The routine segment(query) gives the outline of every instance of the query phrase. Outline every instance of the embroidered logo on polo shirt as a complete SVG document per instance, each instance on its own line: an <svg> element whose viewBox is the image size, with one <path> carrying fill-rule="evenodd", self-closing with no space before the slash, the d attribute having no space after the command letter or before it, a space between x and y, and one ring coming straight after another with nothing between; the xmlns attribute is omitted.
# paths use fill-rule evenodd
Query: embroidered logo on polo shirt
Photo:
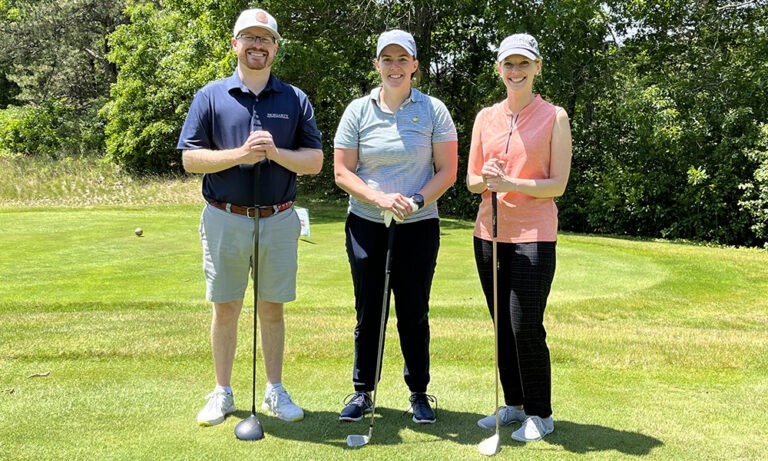
<svg viewBox="0 0 768 461"><path fill-rule="evenodd" d="M277 118L289 120L289 115L284 113L267 113L267 118Z"/></svg>

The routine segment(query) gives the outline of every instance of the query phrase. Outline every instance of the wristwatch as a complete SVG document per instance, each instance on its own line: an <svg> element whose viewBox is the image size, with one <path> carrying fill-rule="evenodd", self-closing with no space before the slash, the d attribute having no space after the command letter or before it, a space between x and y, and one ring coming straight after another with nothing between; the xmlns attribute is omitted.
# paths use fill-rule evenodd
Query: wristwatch
<svg viewBox="0 0 768 461"><path fill-rule="evenodd" d="M414 194L411 198L416 205L417 205L419 209L423 208L424 204L424 197L420 194L416 193L418 194Z"/></svg>

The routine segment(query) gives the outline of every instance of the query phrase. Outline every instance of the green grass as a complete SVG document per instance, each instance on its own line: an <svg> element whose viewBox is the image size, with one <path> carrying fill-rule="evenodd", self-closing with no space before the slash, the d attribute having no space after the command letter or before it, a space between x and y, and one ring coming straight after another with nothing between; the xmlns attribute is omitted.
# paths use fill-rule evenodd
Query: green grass
<svg viewBox="0 0 768 461"><path fill-rule="evenodd" d="M78 200L53 184L47 193L36 171L28 170L32 198L0 198L0 281L0 459L481 459L476 445L491 433L476 427L476 420L494 408L493 332L475 272L471 244L471 223L444 219L441 251L432 296L432 382L429 390L439 398L438 424L416 427L404 413L407 397L394 318L390 319L374 436L370 445L353 451L344 444L347 434L367 434L368 423L339 424L337 417L343 398L351 389L353 298L343 239L344 204L303 201L312 218L312 236L300 243L299 299L286 307L287 336L284 382L308 415L302 423L285 423L258 411L267 436L260 442L238 442L232 433L236 423L250 413L252 307L243 310L233 384L240 411L220 426L199 429L194 419L214 381L208 336L211 307L205 302L197 230L201 205L190 203L200 180L145 183L117 197L115 207L80 199L83 206L50 208L45 204ZM718 248L664 242L565 234L558 244L558 268L546 317L553 367L553 391L556 431L541 442L524 445L511 441L509 428L502 429L502 459L609 459L700 460L763 459L768 451L768 424L763 416L768 405L768 251ZM257 370L258 394L265 383L260 356ZM154 205L151 198L160 189L171 191ZM144 228L144 237L134 236L134 227Z"/></svg>

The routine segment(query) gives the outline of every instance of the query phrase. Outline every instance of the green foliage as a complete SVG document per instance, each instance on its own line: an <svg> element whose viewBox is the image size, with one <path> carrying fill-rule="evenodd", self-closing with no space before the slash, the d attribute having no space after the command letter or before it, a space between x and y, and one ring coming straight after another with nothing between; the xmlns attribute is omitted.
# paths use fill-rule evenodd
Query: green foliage
<svg viewBox="0 0 768 461"><path fill-rule="evenodd" d="M763 123L759 128L759 136L757 144L754 149L747 152L748 157L758 165L754 172L752 180L739 184L739 189L745 191L743 200L739 201L739 206L746 210L752 218L753 223L751 228L758 237L768 240L768 123Z"/></svg>
<svg viewBox="0 0 768 461"><path fill-rule="evenodd" d="M46 100L66 99L67 103L79 108L102 101L115 77L116 69L106 59L106 35L123 20L121 13L123 2L104 2L97 0L11 0L0 5L0 63L8 62L13 64L6 71L5 78L15 83L20 90L17 100L39 103Z"/></svg>
<svg viewBox="0 0 768 461"><path fill-rule="evenodd" d="M54 159L62 158L73 155L81 155L90 153L103 144L102 127L93 110L89 113L77 110L62 100L49 100L40 105L12 106L0 111L0 150L32 156Z"/></svg>
<svg viewBox="0 0 768 461"><path fill-rule="evenodd" d="M3 133L0 147L14 152L40 156L61 157L95 152L102 154L104 146L103 124L95 115L106 99L109 86L114 80L117 69L106 60L106 35L123 19L121 15L122 2L103 2L95 0L8 0L0 3L0 109L12 104L22 107L11 110L3 115L9 124L0 128ZM19 120L7 120L13 116L18 116Z"/></svg>
<svg viewBox="0 0 768 461"><path fill-rule="evenodd" d="M3 109L17 101L15 99L19 92L18 86L11 81L7 77L9 66L0 62L0 109Z"/></svg>
<svg viewBox="0 0 768 461"><path fill-rule="evenodd" d="M739 185L753 176L757 163L747 154L754 149L758 139L756 127L767 119L768 109L765 96L768 68L762 64L766 59L764 26L768 17L765 2L751 2L721 6L711 2L667 2L662 9L657 3L633 2L610 3L611 22L619 27L618 39L608 61L604 80L594 102L585 107L590 114L589 124L581 125L576 114L575 132L576 144L572 185L561 201L565 228L583 231L696 239L723 243L755 245L765 240L750 226L751 217L736 205L745 198ZM690 180L690 171L706 171L707 175Z"/></svg>
<svg viewBox="0 0 768 461"><path fill-rule="evenodd" d="M118 27L110 37L110 60L118 66L120 74L111 91L111 99L101 112L107 120L107 156L132 171L162 173L181 170L179 154L175 147L178 134L195 91L211 80L222 77L233 70L227 27L222 27L221 9L232 11L220 2L189 2L189 7L183 11L174 9L179 2L161 2L157 4L142 2L129 2L126 11L130 18L129 23Z"/></svg>

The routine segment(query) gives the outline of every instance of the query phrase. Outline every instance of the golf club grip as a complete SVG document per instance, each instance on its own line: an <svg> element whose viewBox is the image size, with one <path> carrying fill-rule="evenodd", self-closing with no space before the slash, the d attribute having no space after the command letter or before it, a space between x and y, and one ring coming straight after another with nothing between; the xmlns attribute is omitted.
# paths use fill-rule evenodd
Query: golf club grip
<svg viewBox="0 0 768 461"><path fill-rule="evenodd" d="M497 237L497 216L498 206L497 195L496 191L491 193L492 217L492 237L495 238Z"/></svg>
<svg viewBox="0 0 768 461"><path fill-rule="evenodd" d="M388 229L387 244L386 266L385 269L388 274L390 272L391 258L391 253L394 246L395 229L396 225L394 219Z"/></svg>

